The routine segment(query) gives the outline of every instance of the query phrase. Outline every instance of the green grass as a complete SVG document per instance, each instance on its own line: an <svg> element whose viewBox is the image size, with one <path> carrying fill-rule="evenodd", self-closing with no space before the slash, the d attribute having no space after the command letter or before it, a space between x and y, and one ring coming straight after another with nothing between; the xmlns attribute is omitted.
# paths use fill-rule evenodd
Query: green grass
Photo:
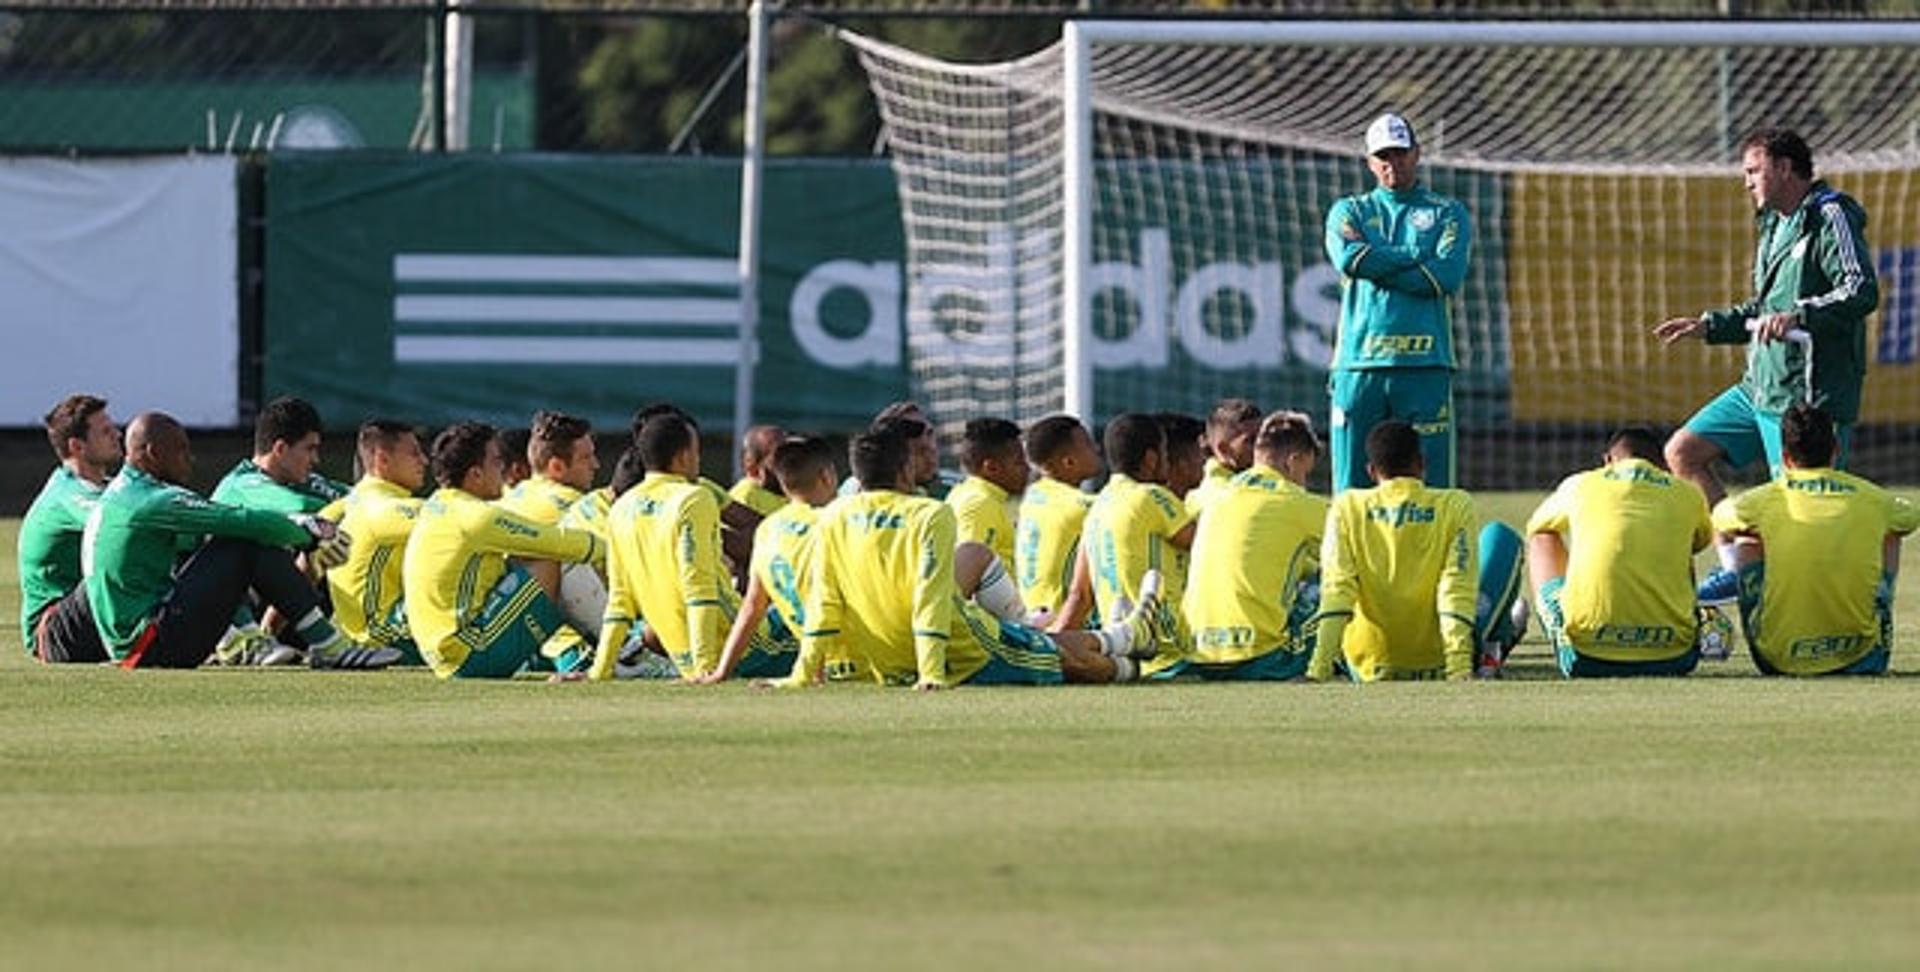
<svg viewBox="0 0 1920 972"><path fill-rule="evenodd" d="M938 696L850 687L798 695L646 685L439 684L419 673L322 676L297 672L129 673L29 667L9 630L0 640L0 967L347 967L359 962L453 968L692 966L705 968L1255 966L1905 966L1919 950L1919 780L1920 696L1909 620L1891 679L1799 682L1757 679L1743 661L1712 666L1694 679L1632 684L1554 682L1538 645L1528 648L1522 680L1471 685L1304 686L1189 685L1058 690L963 690ZM1483 507L1514 520L1535 497L1487 497ZM11 558L0 569L0 614L13 618Z"/></svg>

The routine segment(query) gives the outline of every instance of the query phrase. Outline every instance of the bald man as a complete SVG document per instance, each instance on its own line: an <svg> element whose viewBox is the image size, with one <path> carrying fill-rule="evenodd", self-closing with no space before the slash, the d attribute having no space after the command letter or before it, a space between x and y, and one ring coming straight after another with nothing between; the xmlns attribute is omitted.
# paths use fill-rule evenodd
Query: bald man
<svg viewBox="0 0 1920 972"><path fill-rule="evenodd" d="M734 501L745 505L764 518L788 504L788 497L778 491L779 485L773 474L771 462L772 453L787 439L787 432L783 428L773 425L754 425L747 430L742 440L742 478L731 487L729 494Z"/></svg>
<svg viewBox="0 0 1920 972"><path fill-rule="evenodd" d="M81 554L86 574L79 603L70 598L59 606L63 612L84 612L97 631L108 658L59 657L55 661L113 661L127 668L193 668L206 660L250 589L289 618L310 648L309 659L314 668L382 668L400 659L396 650L357 648L333 627L321 609L314 589L294 564L292 551L312 549L335 538L330 524L310 516L244 509L208 501L184 486L193 473L193 456L185 429L165 413L149 412L137 416L127 429L125 465L103 492L85 530ZM178 550L191 550L177 566Z"/></svg>

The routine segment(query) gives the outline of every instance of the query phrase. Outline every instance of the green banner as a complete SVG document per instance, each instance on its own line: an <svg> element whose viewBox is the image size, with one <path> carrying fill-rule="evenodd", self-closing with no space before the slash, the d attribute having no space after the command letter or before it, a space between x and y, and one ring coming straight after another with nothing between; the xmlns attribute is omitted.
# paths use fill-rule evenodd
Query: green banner
<svg viewBox="0 0 1920 972"><path fill-rule="evenodd" d="M378 414L431 424L471 418L522 425L535 409L556 407L617 428L644 402L672 399L717 428L731 422L741 300L735 269L740 168L734 160L473 155L450 158L330 153L277 155L268 162L263 392L307 396L337 426ZM901 358L902 238L892 176L883 161L775 161L767 171L755 418L806 430L856 427L907 387Z"/></svg>

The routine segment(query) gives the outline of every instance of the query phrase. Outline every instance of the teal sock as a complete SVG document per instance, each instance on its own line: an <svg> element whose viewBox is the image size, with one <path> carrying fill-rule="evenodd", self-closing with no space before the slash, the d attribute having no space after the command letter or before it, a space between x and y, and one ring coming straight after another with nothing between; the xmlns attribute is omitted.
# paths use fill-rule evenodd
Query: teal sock
<svg viewBox="0 0 1920 972"><path fill-rule="evenodd" d="M344 638L325 615L317 608L313 608L295 624L295 630L304 641L314 650L322 650L331 649Z"/></svg>

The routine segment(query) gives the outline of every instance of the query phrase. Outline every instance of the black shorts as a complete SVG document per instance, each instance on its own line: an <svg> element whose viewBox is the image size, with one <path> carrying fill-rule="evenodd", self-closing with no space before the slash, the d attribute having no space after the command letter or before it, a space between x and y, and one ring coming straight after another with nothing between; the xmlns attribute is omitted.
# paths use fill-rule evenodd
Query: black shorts
<svg viewBox="0 0 1920 972"><path fill-rule="evenodd" d="M35 655L44 663L99 663L109 661L110 657L101 639L90 608L83 584L42 611L37 621L32 635Z"/></svg>

